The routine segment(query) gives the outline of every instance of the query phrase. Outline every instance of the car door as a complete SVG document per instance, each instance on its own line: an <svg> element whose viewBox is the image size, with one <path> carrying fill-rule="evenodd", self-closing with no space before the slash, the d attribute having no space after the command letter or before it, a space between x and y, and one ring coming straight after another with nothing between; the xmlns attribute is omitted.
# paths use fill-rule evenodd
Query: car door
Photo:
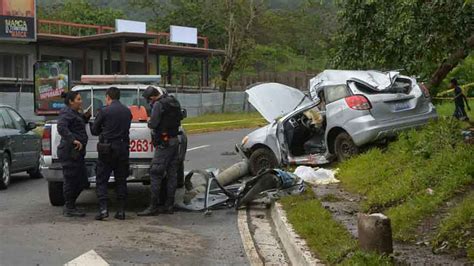
<svg viewBox="0 0 474 266"><path fill-rule="evenodd" d="M19 170L24 168L25 164L24 162L22 149L23 143L23 139L20 130L16 126L7 109L10 109L6 107L0 107L0 115L5 123L5 127L4 131L5 135L5 145L7 150L9 150L11 158L11 168L12 172Z"/></svg>
<svg viewBox="0 0 474 266"><path fill-rule="evenodd" d="M22 141L22 157L25 162L22 167L31 168L35 167L39 159L40 141L39 137L32 131L27 129L27 125L25 121L14 109L8 108L8 112L13 120L16 128L20 130L21 137Z"/></svg>

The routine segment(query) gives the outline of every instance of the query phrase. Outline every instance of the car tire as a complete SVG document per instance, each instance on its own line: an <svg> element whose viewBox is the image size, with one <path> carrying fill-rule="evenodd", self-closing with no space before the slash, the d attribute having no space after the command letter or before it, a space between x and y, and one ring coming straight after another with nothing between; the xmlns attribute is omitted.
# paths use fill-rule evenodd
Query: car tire
<svg viewBox="0 0 474 266"><path fill-rule="evenodd" d="M35 179L39 179L43 178L43 176L41 172L40 163L40 159L38 159L38 162L36 166L28 171L26 172L29 174L30 178Z"/></svg>
<svg viewBox="0 0 474 266"><path fill-rule="evenodd" d="M343 132L336 136L334 143L334 148L337 158L339 162L342 162L347 160L353 156L359 154L359 147L355 144L350 136L345 132Z"/></svg>
<svg viewBox="0 0 474 266"><path fill-rule="evenodd" d="M48 192L51 205L56 206L63 206L65 202L63 191L63 182L55 182L52 181L48 182Z"/></svg>
<svg viewBox="0 0 474 266"><path fill-rule="evenodd" d="M184 187L184 177L185 179L184 170L184 162L180 162L178 166L177 179L177 188L180 188Z"/></svg>
<svg viewBox="0 0 474 266"><path fill-rule="evenodd" d="M270 169L276 168L278 166L278 162L276 157L272 151L266 148L258 148L250 155L249 162L249 169L252 176L256 176L261 170Z"/></svg>
<svg viewBox="0 0 474 266"><path fill-rule="evenodd" d="M9 155L6 153L4 153L4 154L0 170L0 189L7 189L7 188L10 183L11 176L10 159Z"/></svg>

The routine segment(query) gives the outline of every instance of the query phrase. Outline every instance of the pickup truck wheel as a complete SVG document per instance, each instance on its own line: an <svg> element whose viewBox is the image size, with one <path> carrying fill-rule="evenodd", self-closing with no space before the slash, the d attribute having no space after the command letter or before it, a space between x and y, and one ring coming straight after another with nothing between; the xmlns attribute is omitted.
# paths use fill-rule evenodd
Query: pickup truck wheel
<svg viewBox="0 0 474 266"><path fill-rule="evenodd" d="M347 133L343 132L336 136L334 144L335 150L335 152L337 157L340 162L347 160L353 156L358 154L359 153L359 149L355 144L352 139Z"/></svg>
<svg viewBox="0 0 474 266"><path fill-rule="evenodd" d="M48 189L49 197L51 205L56 206L63 206L65 202L65 201L63 193L63 182L54 182L50 181L49 183L48 181Z"/></svg>
<svg viewBox="0 0 474 266"><path fill-rule="evenodd" d="M251 175L256 176L261 170L268 169L272 169L278 166L278 162L276 157L272 151L266 148L258 148L258 149L254 151L251 155L249 159L249 168Z"/></svg>
<svg viewBox="0 0 474 266"><path fill-rule="evenodd" d="M30 178L35 179L39 179L43 178L43 176L41 172L40 163L41 157L38 161L37 165L32 169L30 169L27 173L29 174Z"/></svg>
<svg viewBox="0 0 474 266"><path fill-rule="evenodd" d="M0 178L1 176L0 183L0 189L6 189L8 186L10 182L11 175L10 168L10 158L8 154L6 153L4 153L4 157L2 161L2 164L0 170Z"/></svg>

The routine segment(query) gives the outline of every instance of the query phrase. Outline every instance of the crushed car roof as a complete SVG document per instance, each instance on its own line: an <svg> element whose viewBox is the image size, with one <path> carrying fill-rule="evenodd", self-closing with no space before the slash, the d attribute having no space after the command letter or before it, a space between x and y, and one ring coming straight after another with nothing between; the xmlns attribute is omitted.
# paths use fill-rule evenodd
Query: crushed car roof
<svg viewBox="0 0 474 266"><path fill-rule="evenodd" d="M384 72L373 70L325 70L310 80L310 90L317 87L321 87L330 85L334 85L345 84L349 80L355 80L353 79L364 81L372 86L381 90L387 88L391 83L391 79L399 75L399 72L393 71L388 72Z"/></svg>

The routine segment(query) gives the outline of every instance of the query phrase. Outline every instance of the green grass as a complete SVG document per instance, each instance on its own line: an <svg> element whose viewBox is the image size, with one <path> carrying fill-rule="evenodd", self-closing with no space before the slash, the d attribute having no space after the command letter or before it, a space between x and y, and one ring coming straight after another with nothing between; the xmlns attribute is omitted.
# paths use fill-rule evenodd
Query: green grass
<svg viewBox="0 0 474 266"><path fill-rule="evenodd" d="M384 152L378 149L373 149L368 152L339 165L340 169L338 176L346 190L364 195L365 199L362 203L362 210L368 212L382 211L392 219L393 234L395 239L405 241L413 240L416 236L416 227L423 219L432 214L446 201L468 189L474 182L474 151L473 147L463 142L461 130L466 125L455 120L440 118L438 122L432 122L420 130L411 130L400 134L398 141L391 143Z"/></svg>
<svg viewBox="0 0 474 266"><path fill-rule="evenodd" d="M281 199L281 202L286 212L289 222L291 223L298 235L305 239L307 244L313 253L320 259L329 264L362 265L390 265L389 258L364 253L359 251L357 247L357 242L344 227L333 219L329 211L324 208L316 197L311 189L307 189L307 191L301 195L288 196ZM353 252L355 256L347 256Z"/></svg>
<svg viewBox="0 0 474 266"><path fill-rule="evenodd" d="M453 115L454 111L454 101L443 101L441 104L437 104L436 107L437 111L439 116L451 117ZM474 120L474 100L469 100L469 106L471 107L471 111L468 111L467 108L465 109L467 113L469 118L472 120Z"/></svg>
<svg viewBox="0 0 474 266"><path fill-rule="evenodd" d="M245 128L250 128L264 126L267 122L259 115L261 114L254 112L249 113L233 113L211 114L206 114L201 116L189 118L184 119L182 123L187 133L199 133L216 131L236 129Z"/></svg>
<svg viewBox="0 0 474 266"><path fill-rule="evenodd" d="M467 251L467 254L470 260L474 262L474 191L465 197L461 203L451 210L447 217L443 220L436 236L432 243L435 248L439 248L444 245L446 245L446 249L462 249Z"/></svg>

